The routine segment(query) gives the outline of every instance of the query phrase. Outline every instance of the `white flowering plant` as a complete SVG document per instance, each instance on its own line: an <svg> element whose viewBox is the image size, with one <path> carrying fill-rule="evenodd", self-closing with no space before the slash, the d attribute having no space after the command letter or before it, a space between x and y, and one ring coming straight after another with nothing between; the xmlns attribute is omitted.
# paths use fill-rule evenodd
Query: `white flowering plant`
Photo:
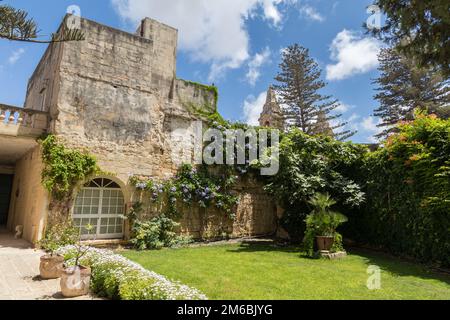
<svg viewBox="0 0 450 320"><path fill-rule="evenodd" d="M144 268L140 265L120 255L113 253L112 251L94 248L87 248L86 252L81 259L83 265L90 266L92 270L91 287L92 291L100 296L112 299L129 300L207 300L207 296L196 289L179 283L171 281L163 276ZM76 262L77 250L78 248L74 246L68 246L58 249L58 253L64 256L66 261L66 265L72 265Z"/></svg>

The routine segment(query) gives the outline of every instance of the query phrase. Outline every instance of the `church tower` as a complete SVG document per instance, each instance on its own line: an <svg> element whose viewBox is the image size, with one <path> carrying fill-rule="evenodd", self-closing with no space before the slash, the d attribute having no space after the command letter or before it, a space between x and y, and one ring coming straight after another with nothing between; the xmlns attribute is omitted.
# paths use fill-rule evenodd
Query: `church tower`
<svg viewBox="0 0 450 320"><path fill-rule="evenodd" d="M269 87L267 94L266 102L263 108L263 110L260 116L259 122L260 126L267 127L275 128L280 130L284 130L284 124L282 111L280 105L278 104L275 92L272 87Z"/></svg>

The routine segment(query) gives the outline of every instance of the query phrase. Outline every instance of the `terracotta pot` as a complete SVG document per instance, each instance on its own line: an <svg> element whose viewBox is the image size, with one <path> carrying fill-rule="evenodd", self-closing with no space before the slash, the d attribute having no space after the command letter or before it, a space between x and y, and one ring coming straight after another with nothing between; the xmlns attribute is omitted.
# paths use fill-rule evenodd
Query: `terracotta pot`
<svg viewBox="0 0 450 320"><path fill-rule="evenodd" d="M334 237L324 236L317 236L316 238L317 246L319 251L330 251L334 243Z"/></svg>
<svg viewBox="0 0 450 320"><path fill-rule="evenodd" d="M64 257L59 255L45 255L40 258L40 277L43 279L55 279L59 278L63 269Z"/></svg>
<svg viewBox="0 0 450 320"><path fill-rule="evenodd" d="M89 294L90 281L91 275L91 269L88 267L78 266L76 267L71 267L64 269L61 275L60 285L61 287L61 292L64 297L76 297L83 296Z"/></svg>

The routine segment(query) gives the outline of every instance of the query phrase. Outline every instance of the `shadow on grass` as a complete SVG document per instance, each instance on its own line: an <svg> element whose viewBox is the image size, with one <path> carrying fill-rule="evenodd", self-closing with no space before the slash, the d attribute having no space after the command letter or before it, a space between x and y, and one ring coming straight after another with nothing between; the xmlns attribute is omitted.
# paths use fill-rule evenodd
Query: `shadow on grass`
<svg viewBox="0 0 450 320"><path fill-rule="evenodd" d="M364 262L367 266L371 265L375 265L381 268L382 271L388 272L395 276L411 276L423 279L433 279L438 280L450 285L450 275L445 273L432 270L428 267L414 262L407 261L389 254L373 251L366 249L352 248L348 250L350 255L358 256L362 258ZM296 253L298 254L299 259L303 259L316 260L307 256L301 251L300 246L288 245L276 242L260 241L244 241L238 247L226 250L231 253L253 252L273 252Z"/></svg>
<svg viewBox="0 0 450 320"><path fill-rule="evenodd" d="M279 243L274 241L259 241L243 241L239 247L226 250L229 252L239 253L242 252L277 252L296 253L300 253L300 247L291 245L287 245L283 243Z"/></svg>
<svg viewBox="0 0 450 320"><path fill-rule="evenodd" d="M350 254L359 256L365 259L366 265L375 265L381 268L381 270L386 271L395 276L411 276L426 279L433 279L442 281L449 285L450 285L450 274L433 270L428 266L415 262L409 261L399 258L387 253L372 251L368 249L356 248L351 248L349 251Z"/></svg>

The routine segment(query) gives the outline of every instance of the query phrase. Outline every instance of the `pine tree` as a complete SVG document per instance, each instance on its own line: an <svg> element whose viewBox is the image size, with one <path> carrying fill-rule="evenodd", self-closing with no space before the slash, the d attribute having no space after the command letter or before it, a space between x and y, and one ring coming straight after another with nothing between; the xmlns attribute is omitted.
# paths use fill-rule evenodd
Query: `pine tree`
<svg viewBox="0 0 450 320"><path fill-rule="evenodd" d="M56 33L53 33L50 40L38 40L38 35L37 26L34 20L28 17L28 12L5 5L0 5L0 40L1 38L13 41L17 41L39 43L48 43L68 41L79 41L84 40L84 35L79 29L71 29L64 26Z"/></svg>
<svg viewBox="0 0 450 320"><path fill-rule="evenodd" d="M332 127L328 126L320 126L317 122L327 123L340 117L342 114L332 114L332 111L339 106L338 101L329 96L320 94L319 91L327 85L321 80L321 71L318 65L313 59L309 57L309 50L295 44L285 49L282 54L282 61L280 64L280 70L275 79L279 84L273 86L277 92L283 106L283 111L286 127L297 127L305 133L310 134L322 134L329 135L329 130L333 131L346 125L348 123L340 123ZM346 130L341 132L335 132L334 136L339 139L343 140L351 136L356 133ZM324 127L326 132L320 132L319 127Z"/></svg>
<svg viewBox="0 0 450 320"><path fill-rule="evenodd" d="M379 69L381 73L380 77L373 82L378 85L377 89L378 93L373 97L380 102L380 106L375 110L374 115L381 118L383 122L378 126L386 129L377 136L380 137L385 137L396 130L395 126L399 121L406 120L412 120L414 115L414 109L418 108L437 115L444 118L448 117L450 102L450 84L449 80L444 78L435 68L431 69L425 69L418 66L415 62L399 53L396 48L387 48L381 50L379 57L380 65Z"/></svg>
<svg viewBox="0 0 450 320"><path fill-rule="evenodd" d="M435 67L441 70L446 77L450 76L450 21L449 0L374 0L374 4L385 14L386 20L380 29L372 28L370 32L392 46L397 46L403 55L416 60L421 67Z"/></svg>

